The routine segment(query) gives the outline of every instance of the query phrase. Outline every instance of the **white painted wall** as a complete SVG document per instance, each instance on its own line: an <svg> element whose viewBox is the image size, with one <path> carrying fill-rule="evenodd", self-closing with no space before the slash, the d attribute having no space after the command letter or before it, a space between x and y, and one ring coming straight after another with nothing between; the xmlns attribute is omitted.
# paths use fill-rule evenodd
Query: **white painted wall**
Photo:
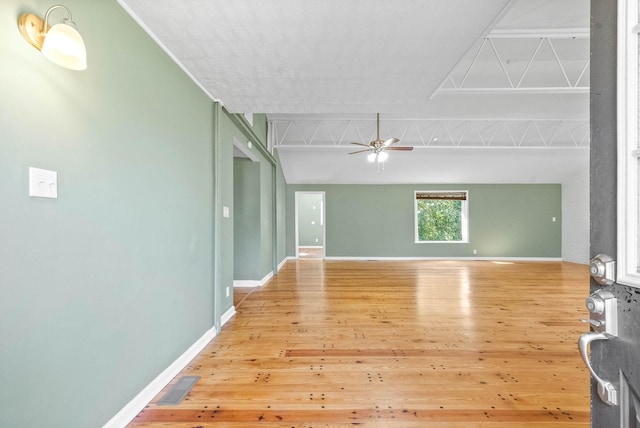
<svg viewBox="0 0 640 428"><path fill-rule="evenodd" d="M590 206L589 191L589 171L587 169L562 182L562 208L563 212L562 219L562 257L564 261L584 264L588 264L590 259L589 255L590 247L589 237L590 231L590 219L589 210Z"/></svg>

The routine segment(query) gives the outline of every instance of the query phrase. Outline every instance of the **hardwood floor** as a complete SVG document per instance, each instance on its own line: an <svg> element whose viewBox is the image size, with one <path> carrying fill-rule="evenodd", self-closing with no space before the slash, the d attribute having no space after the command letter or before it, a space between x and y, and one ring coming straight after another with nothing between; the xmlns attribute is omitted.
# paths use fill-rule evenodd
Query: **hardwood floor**
<svg viewBox="0 0 640 428"><path fill-rule="evenodd" d="M579 356L576 343L579 335L589 329L577 319L589 316L584 306L589 280L587 266L556 262L498 264L487 261L340 261L302 260L287 262L278 275L266 285L243 296L236 315L181 374L202 377L179 406L156 406L170 385L139 414L129 427L325 427L355 425L378 427L528 427L589 427L589 374Z"/></svg>
<svg viewBox="0 0 640 428"><path fill-rule="evenodd" d="M301 259L320 259L324 258L324 247L299 247L298 252L299 252L298 257Z"/></svg>

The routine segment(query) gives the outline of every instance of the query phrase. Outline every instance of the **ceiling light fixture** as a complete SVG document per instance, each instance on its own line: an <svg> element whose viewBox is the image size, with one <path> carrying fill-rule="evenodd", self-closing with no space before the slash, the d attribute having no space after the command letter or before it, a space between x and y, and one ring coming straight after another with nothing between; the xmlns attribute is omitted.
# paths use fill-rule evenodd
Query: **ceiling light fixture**
<svg viewBox="0 0 640 428"><path fill-rule="evenodd" d="M377 163L378 167L378 173L380 170L380 165L381 163L384 170L384 163L388 157L387 151L393 150L408 151L413 150L413 147L407 146L398 147L393 145L401 141L394 137L384 141L380 139L380 114L377 112L376 127L376 139L367 144L359 142L353 142L350 144L366 147L366 149L356 151L348 154L353 154L365 152L370 152L367 156L367 160L372 163Z"/></svg>
<svg viewBox="0 0 640 428"><path fill-rule="evenodd" d="M388 157L388 154L384 151L379 151L377 152L373 152L368 155L367 158L369 162L375 162L382 163L386 161Z"/></svg>
<svg viewBox="0 0 640 428"><path fill-rule="evenodd" d="M85 44L73 21L70 10L65 5L55 5L47 9L44 20L33 14L24 14L19 17L18 23L21 34L30 44L42 52L43 56L52 62L62 67L74 70L85 70L87 66ZM68 16L58 23L50 27L48 22L51 12L60 8L65 9Z"/></svg>

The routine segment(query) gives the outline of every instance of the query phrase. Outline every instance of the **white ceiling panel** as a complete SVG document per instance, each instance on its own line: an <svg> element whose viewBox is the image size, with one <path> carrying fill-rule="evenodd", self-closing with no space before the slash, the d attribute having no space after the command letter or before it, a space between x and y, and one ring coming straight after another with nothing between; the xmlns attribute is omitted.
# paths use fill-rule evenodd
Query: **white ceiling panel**
<svg viewBox="0 0 640 428"><path fill-rule="evenodd" d="M295 113L368 113L378 111L402 111L405 106L419 105L432 94L468 49L490 30L510 0L311 0L244 0L222 1L184 0L119 0L213 97L222 101L230 112Z"/></svg>
<svg viewBox="0 0 640 428"><path fill-rule="evenodd" d="M288 183L387 182L557 182L588 167L589 125L589 0L179 0L117 0L211 98L221 102L230 113L267 113L274 140L270 142L278 152ZM382 115L381 138L400 137L400 145L416 146L413 152L394 152L381 172L361 155L348 156L351 141L368 142L375 138L375 113Z"/></svg>

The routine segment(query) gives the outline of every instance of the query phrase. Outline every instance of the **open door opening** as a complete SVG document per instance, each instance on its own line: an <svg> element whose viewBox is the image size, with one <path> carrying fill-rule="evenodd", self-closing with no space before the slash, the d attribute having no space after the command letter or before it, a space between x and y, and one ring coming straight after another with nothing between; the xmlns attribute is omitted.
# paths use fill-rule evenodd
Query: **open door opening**
<svg viewBox="0 0 640 428"><path fill-rule="evenodd" d="M296 256L299 258L318 258L323 259L325 256L325 196L324 192L308 192L302 191L295 194Z"/></svg>

